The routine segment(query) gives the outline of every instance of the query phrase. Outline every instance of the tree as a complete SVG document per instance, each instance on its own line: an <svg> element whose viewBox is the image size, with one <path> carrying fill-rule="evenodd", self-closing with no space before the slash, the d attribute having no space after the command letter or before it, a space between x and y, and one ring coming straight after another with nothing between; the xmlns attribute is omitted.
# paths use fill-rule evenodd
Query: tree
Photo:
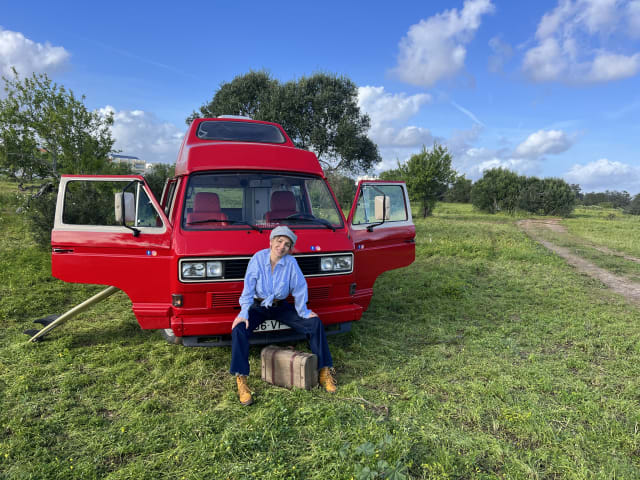
<svg viewBox="0 0 640 480"><path fill-rule="evenodd" d="M591 192L584 194L583 204L587 206L596 205L614 208L623 208L630 204L631 200L631 197L629 193L625 191L620 192L618 191L611 191L607 190L604 192Z"/></svg>
<svg viewBox="0 0 640 480"><path fill-rule="evenodd" d="M445 194L443 199L447 202L458 203L470 203L471 197L472 182L470 179L466 179L464 174L456 177Z"/></svg>
<svg viewBox="0 0 640 480"><path fill-rule="evenodd" d="M505 169L499 168L494 168L484 172L483 177L474 183L471 193L471 200L473 205L478 209L492 213L500 211L514 212L518 204L519 195L524 182L524 177L520 177L515 173Z"/></svg>
<svg viewBox="0 0 640 480"><path fill-rule="evenodd" d="M326 172L335 172L357 174L368 172L381 159L377 147L366 135L371 123L368 116L360 112L357 102L358 91L356 85L346 77L319 73L282 84L263 71L253 72L235 77L231 82L222 84L210 102L203 105L187 119L187 124L197 117L216 117L223 114L246 115L257 120L269 121L281 124L297 147L314 151Z"/></svg>
<svg viewBox="0 0 640 480"><path fill-rule="evenodd" d="M472 190L472 203L478 209L492 213L503 211L512 213L517 209L535 214L548 215L560 215L567 216L572 212L576 201L575 189L562 179L552 178L540 179L536 177L519 176L515 173L501 168L496 168L484 172L484 176L474 184Z"/></svg>
<svg viewBox="0 0 640 480"><path fill-rule="evenodd" d="M640 194L636 194L633 198L631 202L625 207L624 212L624 213L634 215L640 215Z"/></svg>
<svg viewBox="0 0 640 480"><path fill-rule="evenodd" d="M15 69L13 78L3 77L6 98L0 101L0 140L4 151L2 157L2 168L11 176L19 172L26 176L59 177L59 173L96 173L104 168L107 163L107 155L111 152L114 141L111 136L112 116L102 116L99 112L87 110L84 104L84 96L79 99L75 97L74 93L52 82L46 74L36 75L21 80Z"/></svg>
<svg viewBox="0 0 640 480"><path fill-rule="evenodd" d="M356 188L356 183L353 178L333 172L327 175L327 179L331 187L335 194L339 204L342 209L346 209L350 207L354 199Z"/></svg>
<svg viewBox="0 0 640 480"><path fill-rule="evenodd" d="M160 201L163 189L167 179L175 176L175 164L166 164L158 163L153 165L150 171L144 174L145 179L157 200Z"/></svg>
<svg viewBox="0 0 640 480"><path fill-rule="evenodd" d="M110 128L113 122L112 117L89 111L84 104L84 96L79 99L72 92L54 83L45 74L35 75L21 80L14 69L12 78L2 77L6 96L0 103L0 168L10 175L30 179L35 175L43 181L39 192L28 198L23 208L36 242L44 246L49 243L55 207L55 194L60 174L124 173L129 167L111 165L107 157L114 144Z"/></svg>
<svg viewBox="0 0 640 480"><path fill-rule="evenodd" d="M379 180L392 181L405 181L406 167L397 161L397 168L381 172L379 175Z"/></svg>
<svg viewBox="0 0 640 480"><path fill-rule="evenodd" d="M450 183L454 180L456 173L451 167L452 158L446 147L434 143L432 150L427 150L424 146L420 153L412 155L406 164L399 167L403 173L403 177L406 183L411 198L420 202L422 209L423 219L431 215L436 202L446 191Z"/></svg>
<svg viewBox="0 0 640 480"><path fill-rule="evenodd" d="M576 203L576 199L575 192L570 185L563 180L558 178L544 178L541 183L542 191L542 214L547 215L555 215L566 216L570 215L574 208Z"/></svg>
<svg viewBox="0 0 640 480"><path fill-rule="evenodd" d="M266 120L273 117L275 113L276 97L281 86L277 80L272 79L266 71L251 71L246 74L237 76L231 81L221 85L210 102L201 106L199 112L194 112L185 120L188 125L196 118L215 117L226 114L247 116L258 120Z"/></svg>
<svg viewBox="0 0 640 480"><path fill-rule="evenodd" d="M582 190L579 184L570 184L570 187L574 193L576 197L576 201L578 202L582 202L584 195L581 191Z"/></svg>

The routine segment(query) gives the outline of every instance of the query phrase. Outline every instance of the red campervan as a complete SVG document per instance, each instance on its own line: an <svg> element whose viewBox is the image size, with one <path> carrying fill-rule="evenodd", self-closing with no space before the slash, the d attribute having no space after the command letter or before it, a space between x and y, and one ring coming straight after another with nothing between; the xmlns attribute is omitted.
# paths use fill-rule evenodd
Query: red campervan
<svg viewBox="0 0 640 480"><path fill-rule="evenodd" d="M286 223L299 237L293 252L309 285L309 307L319 314L329 333L349 330L353 321L359 320L369 304L375 280L382 272L411 264L415 256L415 232L406 187L402 182L361 181L347 220L340 209L314 153L296 148L279 124L237 118L194 119L184 138L177 160L175 177L167 181L161 199L157 201L142 176L62 176L52 237L52 274L63 281L108 285L124 291L131 298L133 311L142 329L161 329L168 339L189 346L228 345L232 322L240 308L238 302L248 261L255 252L268 246L271 228ZM275 321L265 323L252 339L258 343L293 337Z"/></svg>

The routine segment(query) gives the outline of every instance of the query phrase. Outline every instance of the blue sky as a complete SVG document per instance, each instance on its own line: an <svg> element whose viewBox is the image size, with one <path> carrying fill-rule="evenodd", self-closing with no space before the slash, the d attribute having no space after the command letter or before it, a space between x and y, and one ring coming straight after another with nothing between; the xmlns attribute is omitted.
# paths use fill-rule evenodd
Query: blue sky
<svg viewBox="0 0 640 480"><path fill-rule="evenodd" d="M453 167L475 181L484 169L500 166L528 175L560 177L582 186L583 191L626 190L632 194L640 193L640 0L563 0L524 2L497 0L416 2L322 2L321 6L307 2L189 2L181 4L158 2L5 2L0 13L0 71L6 75L13 64L23 76L42 71L77 94L85 94L88 108L114 111L116 148L149 161L173 162L185 127L185 117L212 97L219 85L251 70L265 69L282 82L321 71L345 75L359 85L359 104L373 121L369 136L378 144L383 160L376 171L392 168L435 141L447 146L454 156Z"/></svg>

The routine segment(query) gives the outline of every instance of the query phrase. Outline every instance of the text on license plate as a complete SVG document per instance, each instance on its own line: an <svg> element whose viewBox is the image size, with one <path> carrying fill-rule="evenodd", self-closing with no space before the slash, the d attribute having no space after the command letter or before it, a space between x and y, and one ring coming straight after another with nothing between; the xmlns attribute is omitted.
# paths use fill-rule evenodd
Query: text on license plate
<svg viewBox="0 0 640 480"><path fill-rule="evenodd" d="M262 332L289 329L290 327L276 320L266 320L256 328L255 332Z"/></svg>

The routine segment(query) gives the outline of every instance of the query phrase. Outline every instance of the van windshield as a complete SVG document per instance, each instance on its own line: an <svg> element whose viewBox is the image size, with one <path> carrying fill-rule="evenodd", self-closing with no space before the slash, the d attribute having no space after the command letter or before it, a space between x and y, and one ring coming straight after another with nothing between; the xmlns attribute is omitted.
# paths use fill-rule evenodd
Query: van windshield
<svg viewBox="0 0 640 480"><path fill-rule="evenodd" d="M209 173L192 175L189 180L182 215L182 227L187 230L207 230L261 228L272 228L278 225L294 225L298 228L329 228L333 230L343 226L342 217L325 181L320 177L250 172L240 173Z"/></svg>

